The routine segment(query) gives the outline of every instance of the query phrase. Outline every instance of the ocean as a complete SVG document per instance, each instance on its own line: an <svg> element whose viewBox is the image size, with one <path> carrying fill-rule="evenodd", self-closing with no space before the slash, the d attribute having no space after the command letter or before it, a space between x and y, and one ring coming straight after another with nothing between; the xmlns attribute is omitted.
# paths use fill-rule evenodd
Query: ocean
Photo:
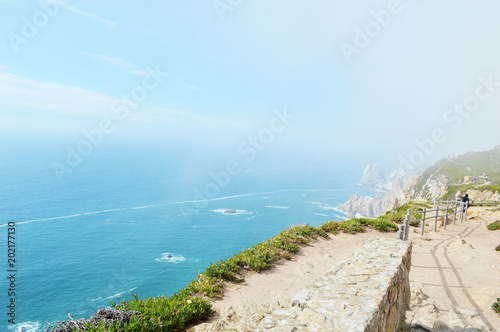
<svg viewBox="0 0 500 332"><path fill-rule="evenodd" d="M0 300L4 310L15 298L15 324L8 323L9 315L2 314L0 331L44 331L49 323L68 319L68 313L77 318L88 318L99 309L137 294L142 298L160 295L171 295L184 287L213 262L224 259L271 237L292 225L307 223L316 226L331 220L341 221L346 216L334 206L346 201L352 194L369 195L374 191L357 185L365 165L339 163L326 167L266 167L264 163L242 163L239 174L226 175L224 167L231 158L219 157L204 165L193 159L181 149L161 150L139 146L111 151L105 147L91 155L60 181L54 173L53 161L65 159L60 149L45 149L34 146L22 150L3 145L0 166L1 221L2 271L4 281L15 271L15 296L8 295L9 281L3 283ZM7 266L7 235L10 222L15 222L15 268Z"/></svg>

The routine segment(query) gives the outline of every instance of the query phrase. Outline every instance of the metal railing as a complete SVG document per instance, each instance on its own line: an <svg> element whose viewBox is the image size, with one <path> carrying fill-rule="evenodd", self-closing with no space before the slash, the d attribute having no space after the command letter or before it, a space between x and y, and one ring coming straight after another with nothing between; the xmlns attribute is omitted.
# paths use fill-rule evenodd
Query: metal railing
<svg viewBox="0 0 500 332"><path fill-rule="evenodd" d="M438 201L434 200L434 209L427 210L425 207L422 211L411 212L408 208L406 217L402 225L399 225L399 229L397 233L397 238L401 240L407 241L409 236L410 222L416 222L420 221L420 234L424 235L425 221L430 219L434 219L434 224L433 231L437 231L438 217L444 217L443 227L445 230L449 218L453 215L453 224L456 222L458 212L460 215L460 221L467 220L467 213L468 205L464 202L453 200L440 200ZM422 218L418 219L411 219L413 215L417 215L418 214L422 214ZM440 211L446 212L440 215Z"/></svg>

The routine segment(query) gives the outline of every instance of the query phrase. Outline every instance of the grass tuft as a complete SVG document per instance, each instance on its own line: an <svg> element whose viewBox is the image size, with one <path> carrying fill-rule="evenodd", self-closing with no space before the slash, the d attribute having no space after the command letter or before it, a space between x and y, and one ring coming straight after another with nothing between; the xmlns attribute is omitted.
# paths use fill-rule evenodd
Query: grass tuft
<svg viewBox="0 0 500 332"><path fill-rule="evenodd" d="M500 313L500 297L499 299L498 297L496 302L492 304L492 308L498 313Z"/></svg>
<svg viewBox="0 0 500 332"><path fill-rule="evenodd" d="M499 230L500 228L500 220L498 220L492 223L487 226L488 230L492 231Z"/></svg>

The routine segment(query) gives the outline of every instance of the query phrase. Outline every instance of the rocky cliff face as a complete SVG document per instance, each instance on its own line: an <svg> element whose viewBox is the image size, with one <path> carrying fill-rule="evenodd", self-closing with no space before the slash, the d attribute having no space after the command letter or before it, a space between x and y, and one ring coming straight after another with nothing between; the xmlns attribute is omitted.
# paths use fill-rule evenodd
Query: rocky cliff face
<svg viewBox="0 0 500 332"><path fill-rule="evenodd" d="M382 193L379 193L373 197L365 198L367 197L361 197L357 194L354 195L345 203L337 206L337 208L347 213L349 218L358 217L368 217L370 218L381 215L386 211L391 208L392 208L394 204L393 200Z"/></svg>
<svg viewBox="0 0 500 332"><path fill-rule="evenodd" d="M496 192L489 191L469 190L468 189L467 193L469 196L470 200L471 200L478 203L484 201L490 202L493 201L500 201L500 193Z"/></svg>
<svg viewBox="0 0 500 332"><path fill-rule="evenodd" d="M426 181L423 186L416 186L416 183L422 181L422 175L417 178L415 183L411 185L405 193L404 201L407 202L411 200L424 201L438 199L442 197L447 194L450 181L445 175L441 174L432 174Z"/></svg>
<svg viewBox="0 0 500 332"><path fill-rule="evenodd" d="M364 172L360 182L360 184L367 186L372 186L374 187L382 185L386 183L387 181L385 177L382 172L378 163L374 162L367 165Z"/></svg>
<svg viewBox="0 0 500 332"><path fill-rule="evenodd" d="M337 208L347 213L349 218L360 216L374 218L384 214L388 210L392 209L397 201L399 205L407 202L405 194L405 189L415 182L417 175L411 175L405 179L395 178L394 180L385 183L385 187L390 189L390 191L382 193L378 193L371 197L361 197L357 194L353 195L346 203L337 206Z"/></svg>
<svg viewBox="0 0 500 332"><path fill-rule="evenodd" d="M442 159L418 175L414 174L404 178L400 177L405 173L403 168L396 167L386 178L377 163L372 163L367 166L359 184L383 190L386 194L378 194L371 197L362 197L355 195L347 202L336 207L353 217L357 214L367 217L377 217L394 207L395 203L401 205L410 201L432 201L436 199L441 199L445 196L450 197L463 195L465 189L471 200L476 202L487 201L500 201L500 193L490 191L482 191L482 186L488 186L496 190L500 185L500 145L496 149L480 152L473 152L458 156Z"/></svg>

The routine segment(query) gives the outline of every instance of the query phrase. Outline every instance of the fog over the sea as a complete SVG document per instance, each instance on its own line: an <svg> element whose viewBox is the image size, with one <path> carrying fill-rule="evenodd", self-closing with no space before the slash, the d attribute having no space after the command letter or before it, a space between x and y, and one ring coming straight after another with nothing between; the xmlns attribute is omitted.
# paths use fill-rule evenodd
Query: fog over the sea
<svg viewBox="0 0 500 332"><path fill-rule="evenodd" d="M129 1L75 1L71 2L29 1L0 1L0 11L5 14L0 24L0 111L3 144L12 147L22 140L40 144L43 140L52 142L45 149L64 158L69 147L76 150L82 141L91 142L92 153L110 149L116 144L162 144L167 149L181 148L190 153L193 163L210 157L225 162L235 156L271 164L299 164L305 166L324 166L332 163L380 161L390 166L404 159L416 164L426 165L448 155L491 148L500 143L500 72L498 39L500 3L491 0L467 1L301 1L296 0L262 1L152 1L140 3Z"/></svg>

